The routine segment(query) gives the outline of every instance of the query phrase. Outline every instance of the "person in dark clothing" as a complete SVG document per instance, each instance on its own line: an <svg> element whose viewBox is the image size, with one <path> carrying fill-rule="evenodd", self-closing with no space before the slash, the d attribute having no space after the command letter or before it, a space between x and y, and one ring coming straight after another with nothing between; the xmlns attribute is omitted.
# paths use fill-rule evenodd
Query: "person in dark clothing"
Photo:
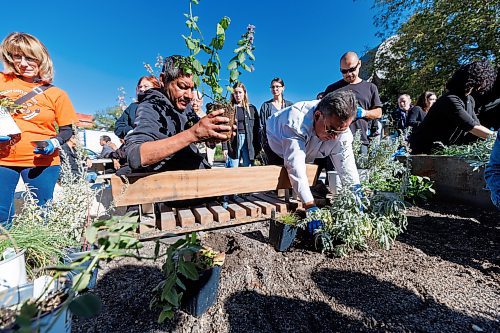
<svg viewBox="0 0 500 333"><path fill-rule="evenodd" d="M138 103L134 102L129 105L115 123L115 128L114 132L117 137L123 140L127 134L132 131L136 117L136 113L138 105ZM136 88L136 93L137 97L140 93L143 93L147 90L153 88L160 88L160 83L158 79L154 76L142 76L138 81Z"/></svg>
<svg viewBox="0 0 500 333"><path fill-rule="evenodd" d="M413 128L413 129L420 125L423 120L427 114L428 111L437 99L435 93L428 91L426 91L419 96L415 107L410 109L408 113L408 126Z"/></svg>
<svg viewBox="0 0 500 333"><path fill-rule="evenodd" d="M203 155L199 153L195 143L201 141L221 141L226 139L225 131L229 131L233 128L228 124L229 118L220 116L226 111L223 109L215 111L200 120L189 105L193 97L194 84L192 75L184 72L178 64L182 61L182 56L170 56L165 59L160 78L162 89L150 89L139 95L139 104L135 123L136 127L125 137L125 149L129 166L133 172L152 172L170 170L190 170L210 167Z"/></svg>
<svg viewBox="0 0 500 333"><path fill-rule="evenodd" d="M496 79L491 89L482 93L477 93L473 92L472 95L476 103L475 106L475 112L482 125L488 128L491 128L495 130L500 130L500 77L499 73L500 71L500 67L497 67L495 74Z"/></svg>
<svg viewBox="0 0 500 333"><path fill-rule="evenodd" d="M403 94L398 97L398 108L390 114L391 115L395 129L399 132L404 132L404 131L408 125L408 116L409 110L413 107L411 104L411 97L407 94Z"/></svg>
<svg viewBox="0 0 500 333"><path fill-rule="evenodd" d="M354 135L356 131L360 131L362 146L362 152L367 153L369 142L368 133L371 126L371 120L378 119L382 117L382 106L377 87L372 83L363 80L359 77L359 73L361 65L361 61L355 52L349 51L342 56L340 60L340 70L344 78L328 86L325 90L324 95L334 91L341 91L349 90L353 91L358 102L358 106L356 118L349 127Z"/></svg>
<svg viewBox="0 0 500 333"><path fill-rule="evenodd" d="M266 121L270 116L276 112L293 104L292 102L284 99L284 94L285 86L284 82L281 78L277 77L272 79L270 86L271 92L273 94L273 98L265 102L261 105L260 112L260 121L261 141L262 145L264 144L266 128ZM267 159L264 152L261 152L264 165L267 164Z"/></svg>
<svg viewBox="0 0 500 333"><path fill-rule="evenodd" d="M77 138L74 134L70 139L61 146L60 156L62 165L65 163L68 163L70 169L69 171L75 176L82 176L85 170L92 166L92 161L88 158L86 158L84 164L82 159L78 154L76 149L77 143ZM87 181L91 182L95 182L97 175L95 172L87 172Z"/></svg>
<svg viewBox="0 0 500 333"><path fill-rule="evenodd" d="M222 147L224 156L228 167L236 167L240 166L239 162L241 157L242 161L241 166L247 167L253 165L255 158L259 153L261 149L260 128L260 121L259 114L255 106L249 103L247 91L243 83L239 82L233 86L233 92L231 96L231 103L235 108L235 122L237 125L237 131L235 136L228 142L223 142Z"/></svg>
<svg viewBox="0 0 500 333"><path fill-rule="evenodd" d="M437 99L436 103L432 106L422 123L415 130L410 136L409 142L412 154L430 153L438 141L443 145L454 145L467 144L480 138L484 139L493 134L489 129L481 125L474 111L475 102L470 92L479 92L485 90L490 89L494 81L490 79L494 72L492 67L488 63L477 61L463 66L455 72L446 85L447 91L444 95Z"/></svg>

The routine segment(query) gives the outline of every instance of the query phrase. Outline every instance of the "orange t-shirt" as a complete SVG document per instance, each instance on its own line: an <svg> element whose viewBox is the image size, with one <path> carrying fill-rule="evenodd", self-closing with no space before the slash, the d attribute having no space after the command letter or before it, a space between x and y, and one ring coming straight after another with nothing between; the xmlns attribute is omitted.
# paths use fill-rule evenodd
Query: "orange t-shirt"
<svg viewBox="0 0 500 333"><path fill-rule="evenodd" d="M59 152L57 149L52 155L35 154L31 141L52 139L57 135L56 124L59 126L71 125L77 122L77 117L73 106L66 92L56 87L50 87L42 93L35 95L30 99L22 104L23 108L21 113L12 115L17 125L21 131L21 137L18 142L6 149L0 150L0 165L5 166L20 166L24 167L60 165ZM12 75L7 75L0 72L0 95L5 95L14 101L32 91L33 88L42 84L39 83L30 83L22 80Z"/></svg>

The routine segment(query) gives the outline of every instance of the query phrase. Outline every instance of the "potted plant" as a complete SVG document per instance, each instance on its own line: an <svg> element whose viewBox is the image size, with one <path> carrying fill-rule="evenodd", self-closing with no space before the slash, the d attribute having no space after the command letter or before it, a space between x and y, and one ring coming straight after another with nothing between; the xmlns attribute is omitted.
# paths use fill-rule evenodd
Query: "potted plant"
<svg viewBox="0 0 500 333"><path fill-rule="evenodd" d="M45 267L44 271L53 273L52 277L46 277L41 281L41 286L37 286L38 282L26 284L5 290L0 292L0 331L4 332L19 331L34 331L48 333L71 332L71 318L72 314L84 317L94 316L100 309L100 300L94 295L90 293L80 294L87 286L91 278L93 269L100 260L111 260L117 257L134 255L129 251L139 249L141 245L135 234L138 224L135 218L127 217L123 217L97 222L85 230L89 242L97 244L97 249L92 251L68 265L60 265ZM67 273L76 269L79 270L70 283L64 278ZM84 269L82 268L87 262L91 262Z"/></svg>
<svg viewBox="0 0 500 333"><path fill-rule="evenodd" d="M226 31L231 21L229 17L224 17L216 24L216 34L207 45L198 24L199 17L193 15L193 5L199 4L199 0L190 0L189 5L189 13L184 14L187 19L186 24L189 30L189 35L183 37L186 46L189 52L189 56L181 59L178 65L182 68L185 73L192 74L194 83L201 91L204 95L209 97L213 101L207 108L207 113L221 109L225 109L225 116L230 119L230 124L234 123L235 111L232 105L228 102L227 97L228 93L232 92L232 86L238 82L239 75L241 74L240 69L250 72L253 72L253 65L246 64L247 58L254 62L255 58L253 51L256 48L253 46L255 27L251 24L247 26L247 30L241 37L234 52L235 54L230 60L227 66L229 73L228 83L224 89L221 83L221 74L222 64L220 58L220 53L225 45L226 35ZM228 141L231 137L233 131L226 132ZM208 86L210 92L207 94L205 87Z"/></svg>
<svg viewBox="0 0 500 333"><path fill-rule="evenodd" d="M5 229L0 224L0 248L2 249L0 252L0 291L23 284L27 282L27 277L25 259L25 249L20 250L15 241ZM13 247L6 247L4 243L4 239L9 239Z"/></svg>
<svg viewBox="0 0 500 333"><path fill-rule="evenodd" d="M163 322L167 319L172 319L177 308L181 308L188 313L197 317L202 315L216 301L221 270L224 260L224 253L217 252L200 245L200 241L194 232L168 246L165 255L165 261L162 267L164 275L164 279L154 288L155 294L150 304L150 308L157 307L162 309L158 319L159 324ZM159 251L159 244L158 242L156 251L157 255Z"/></svg>
<svg viewBox="0 0 500 333"><path fill-rule="evenodd" d="M298 227L300 220L299 216L294 213L289 213L283 214L276 218L274 209L271 214L269 229L269 240L270 244L272 244L276 251L283 252L289 248L293 242L296 236Z"/></svg>

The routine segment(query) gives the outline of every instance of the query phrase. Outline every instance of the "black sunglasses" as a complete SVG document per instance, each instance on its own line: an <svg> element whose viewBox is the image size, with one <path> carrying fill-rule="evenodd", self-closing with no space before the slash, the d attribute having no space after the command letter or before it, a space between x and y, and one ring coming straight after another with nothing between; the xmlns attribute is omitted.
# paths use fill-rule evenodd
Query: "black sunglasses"
<svg viewBox="0 0 500 333"><path fill-rule="evenodd" d="M358 67L360 63L358 62L356 66L347 69L343 69L341 68L340 70L342 74L346 74L354 72Z"/></svg>

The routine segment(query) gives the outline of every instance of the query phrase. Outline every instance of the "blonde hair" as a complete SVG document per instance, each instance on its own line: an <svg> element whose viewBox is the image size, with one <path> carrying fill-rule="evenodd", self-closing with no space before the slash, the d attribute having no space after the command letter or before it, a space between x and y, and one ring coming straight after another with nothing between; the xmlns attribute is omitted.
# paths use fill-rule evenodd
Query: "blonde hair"
<svg viewBox="0 0 500 333"><path fill-rule="evenodd" d="M247 112L251 112L249 110L249 105L250 105L247 92L245 85L241 82L237 82L237 83L233 85L233 90L237 88L242 88L242 89L244 93L244 97L242 103L243 106L246 111L247 109ZM233 94L231 94L231 104L237 104Z"/></svg>
<svg viewBox="0 0 500 333"><path fill-rule="evenodd" d="M39 67L39 73L38 75L41 81L45 83L52 83L54 74L53 64L47 49L44 44L40 42L37 38L29 34L21 32L12 32L4 39L0 47L0 50L4 67L5 74L21 75L16 69L12 56L18 54L35 59Z"/></svg>

